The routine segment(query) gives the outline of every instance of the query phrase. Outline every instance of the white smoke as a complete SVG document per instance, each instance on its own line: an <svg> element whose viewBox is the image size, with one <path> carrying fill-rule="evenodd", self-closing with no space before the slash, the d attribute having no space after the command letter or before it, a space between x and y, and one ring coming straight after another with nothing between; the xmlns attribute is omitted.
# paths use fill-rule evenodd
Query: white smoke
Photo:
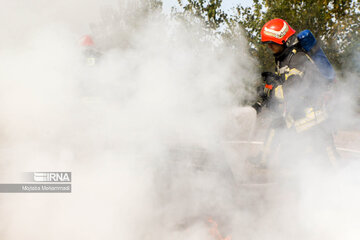
<svg viewBox="0 0 360 240"><path fill-rule="evenodd" d="M360 234L355 225L359 216L356 162L336 173L298 170L297 178L283 177L280 167L272 177L262 171L249 168L243 160L251 150L228 140L249 140L253 126L254 111L248 108L237 109L239 102L249 96L247 84L256 75L256 64L247 54L247 41L239 35L237 51L199 25L187 26L182 21L159 15L148 15L138 23L132 17L136 7L127 12L128 0L117 3L93 0L72 2L66 1L51 3L44 1L29 5L14 0L2 9L1 15L14 20L12 25L4 24L8 21L2 20L1 36L3 40L0 56L0 129L1 135L0 168L2 181L16 180L23 171L72 171L72 194L4 194L0 195L1 216L4 221L0 230L2 239L153 239L217 239L210 232L211 224L210 217L219 223L219 230L224 239L229 234L234 239L317 239L326 237L332 239L354 239ZM97 47L103 51L99 64L91 67L83 64L82 50L77 44L78 37L89 31L94 31ZM268 184L243 184L249 174L259 175L259 180L270 180ZM88 23L102 22L87 29ZM121 18L119 26L112 16ZM354 111L344 111L344 118Z"/></svg>
<svg viewBox="0 0 360 240"><path fill-rule="evenodd" d="M150 21L144 20L126 36L121 30L115 29L108 36L129 41L130 46L106 47L98 65L91 67L83 65L82 49L77 45L77 39L86 32L83 24L97 21L102 2L93 1L89 3L83 1L75 3L64 2L53 5L42 2L27 7L21 16L12 15L21 2L12 3L6 15L14 19L14 27L20 30L20 42L15 33L10 31L3 43L1 58L1 102L0 106L2 133L1 170L4 181L15 179L18 173L31 171L71 171L73 175L72 194L5 194L1 195L2 217L8 219L1 229L1 238L6 239L64 239L116 239L120 238L137 239L171 238L184 239L211 238L207 221L209 217L225 220L233 208L232 196L234 185L230 170L226 162L224 148L224 130L232 110L245 95L243 83L250 78L253 61L244 53L241 57L224 43L198 26L186 27L179 21L167 17L149 16ZM239 39L242 48L246 50L246 40ZM106 43L105 39L98 38L100 43ZM6 25L4 32L12 27Z"/></svg>

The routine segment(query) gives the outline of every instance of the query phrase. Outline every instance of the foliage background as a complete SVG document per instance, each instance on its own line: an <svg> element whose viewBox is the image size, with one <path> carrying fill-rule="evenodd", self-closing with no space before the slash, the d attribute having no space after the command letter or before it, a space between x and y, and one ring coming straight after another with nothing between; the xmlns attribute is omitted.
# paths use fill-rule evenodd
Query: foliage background
<svg viewBox="0 0 360 240"><path fill-rule="evenodd" d="M307 29L311 30L317 39L321 41L322 46L330 61L340 72L356 67L353 61L354 53L359 50L360 7L360 1L328 0L255 0L251 7L234 6L233 10L230 14L226 14L221 8L222 0L188 0L184 1L178 0L179 5L183 8L182 13L190 12L198 17L203 18L208 27L218 30L224 37L228 38L236 34L239 28L243 29L249 43L249 50L254 57L258 60L260 71L272 70L274 66L273 59L270 52L266 48L260 41L260 32L263 25L268 21L275 18L281 18L285 20L298 32Z"/></svg>

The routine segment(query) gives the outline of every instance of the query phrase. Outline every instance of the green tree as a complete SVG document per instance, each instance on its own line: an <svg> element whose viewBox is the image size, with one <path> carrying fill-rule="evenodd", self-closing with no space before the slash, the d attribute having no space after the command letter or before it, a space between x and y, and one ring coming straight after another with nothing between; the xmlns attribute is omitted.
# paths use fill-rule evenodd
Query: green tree
<svg viewBox="0 0 360 240"><path fill-rule="evenodd" d="M227 22L227 14L221 9L222 1L223 0L189 0L184 4L182 0L178 0L178 3L181 8L182 6L183 12L181 13L187 13L199 18L203 20L206 25L206 27L208 27L212 29L217 29L221 27L223 23Z"/></svg>
<svg viewBox="0 0 360 240"><path fill-rule="evenodd" d="M239 26L245 30L245 34L249 43L249 49L252 55L258 59L262 70L272 70L274 66L273 56L266 46L261 44L260 39L260 32L263 25L268 21L275 18L281 18L286 20L297 32L307 29L311 30L317 39L321 41L323 49L334 66L339 69L343 69L349 63L348 59L359 45L359 23L360 1L338 0L254 0L252 7L243 7L239 5L235 7L233 12L230 16L221 9L222 0L186 0L186 4L180 0L178 0L179 5L183 8L183 13L188 13L202 19L208 27L222 33L224 37L232 39L239 34Z"/></svg>
<svg viewBox="0 0 360 240"><path fill-rule="evenodd" d="M235 12L231 17L230 21L241 25L246 31L247 38L249 41L254 56L258 58L263 70L268 70L273 67L273 61L268 50L260 42L260 32L263 25L268 21L275 18L281 18L287 21L297 32L307 29L311 30L317 39L321 40L323 48L331 62L338 68L342 68L346 60L346 54L347 50L353 43L355 36L358 40L359 24L359 1L329 0L262 0L254 0L253 6L245 8L240 6L236 7Z"/></svg>

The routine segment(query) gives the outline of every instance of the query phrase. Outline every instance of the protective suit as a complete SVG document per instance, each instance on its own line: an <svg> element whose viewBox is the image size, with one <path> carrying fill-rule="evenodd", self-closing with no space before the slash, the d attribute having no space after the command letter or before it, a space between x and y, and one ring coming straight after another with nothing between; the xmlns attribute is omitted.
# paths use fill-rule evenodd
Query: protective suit
<svg viewBox="0 0 360 240"><path fill-rule="evenodd" d="M274 53L276 68L274 73L268 72L262 73L265 85L258 102L254 104L254 108L259 112L263 106L267 106L271 108L271 121L270 128L267 135L262 152L255 162L259 166L267 166L271 160L277 158L292 164L297 164L302 161L314 161L314 164L327 164L332 166L336 166L338 161L338 156L333 141L331 128L328 124L328 117L326 103L326 99L334 82L326 79L312 57L301 45L295 32L288 23L281 19L274 19L265 24L261 32L263 43L267 43Z"/></svg>

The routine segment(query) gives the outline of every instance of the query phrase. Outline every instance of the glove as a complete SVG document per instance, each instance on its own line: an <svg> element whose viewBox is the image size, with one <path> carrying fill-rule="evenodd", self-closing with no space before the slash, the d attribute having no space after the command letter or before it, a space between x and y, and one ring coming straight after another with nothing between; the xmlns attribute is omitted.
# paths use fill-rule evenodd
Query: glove
<svg viewBox="0 0 360 240"><path fill-rule="evenodd" d="M257 111L255 112L260 113L262 108L262 107L267 105L271 97L271 89L263 85L259 85L261 86L258 86L257 91L258 95L257 102L251 106Z"/></svg>
<svg viewBox="0 0 360 240"><path fill-rule="evenodd" d="M266 88L270 89L275 88L278 86L283 84L282 78L274 73L270 72L264 72L261 74L266 85Z"/></svg>
<svg viewBox="0 0 360 240"><path fill-rule="evenodd" d="M261 102L257 102L251 106L256 110L256 112L258 115L261 111L262 107L263 107Z"/></svg>
<svg viewBox="0 0 360 240"><path fill-rule="evenodd" d="M257 111L255 112L259 113L260 112L263 106L267 106L271 98L273 88L276 88L277 86L282 84L281 81L281 77L271 72L264 72L260 75L262 75L265 86L263 85L258 87L257 89L258 95L258 99L256 103L251 106Z"/></svg>

